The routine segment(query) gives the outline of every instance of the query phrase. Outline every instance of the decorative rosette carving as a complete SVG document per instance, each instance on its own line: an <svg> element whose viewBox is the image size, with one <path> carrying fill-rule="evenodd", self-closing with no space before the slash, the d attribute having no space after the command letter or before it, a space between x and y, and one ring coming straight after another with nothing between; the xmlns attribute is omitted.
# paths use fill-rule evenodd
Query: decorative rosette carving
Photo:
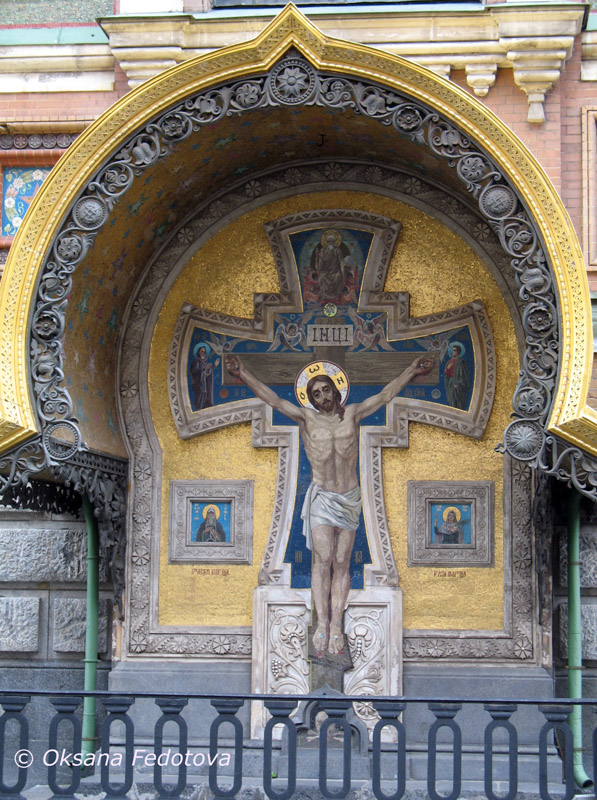
<svg viewBox="0 0 597 800"><path fill-rule="evenodd" d="M307 103L315 93L317 82L315 72L310 64L302 59L294 58L284 60L272 69L269 79L269 89L274 98L284 105L301 105Z"/></svg>
<svg viewBox="0 0 597 800"><path fill-rule="evenodd" d="M541 451L543 444L543 429L535 420L521 419L510 424L506 430L504 437L504 441L509 452L517 459L523 461L529 461L535 459Z"/></svg>

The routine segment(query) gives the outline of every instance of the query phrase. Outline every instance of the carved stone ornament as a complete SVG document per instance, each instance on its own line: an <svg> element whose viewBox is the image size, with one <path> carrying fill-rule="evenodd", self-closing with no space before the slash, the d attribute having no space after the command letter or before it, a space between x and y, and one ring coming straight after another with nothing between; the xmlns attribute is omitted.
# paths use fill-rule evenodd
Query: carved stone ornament
<svg viewBox="0 0 597 800"><path fill-rule="evenodd" d="M493 185L485 189L481 194L479 200L480 207L487 217L492 219L499 220L507 218L513 214L517 206L517 200L515 194L509 187L501 185ZM481 176L474 175L476 178Z"/></svg>
<svg viewBox="0 0 597 800"><path fill-rule="evenodd" d="M302 58L286 59L276 66L272 71L270 79L270 89L273 97L283 105L303 105L311 99L316 89L317 81L314 69Z"/></svg>
<svg viewBox="0 0 597 800"><path fill-rule="evenodd" d="M99 228L105 223L108 217L108 209L105 203L99 197L87 197L80 200L76 203L72 213L74 221L79 227L85 230L91 230Z"/></svg>
<svg viewBox="0 0 597 800"><path fill-rule="evenodd" d="M84 524L79 524L77 528L68 527L62 528L50 527L46 521L29 519L27 530L5 522L0 533L0 581L14 583L19 582L40 583L85 584L87 577L87 536ZM107 566L105 557L100 560L99 578L101 583L107 582ZM39 557L43 552L43 560Z"/></svg>
<svg viewBox="0 0 597 800"><path fill-rule="evenodd" d="M296 590L290 593L286 587L272 586L257 586L254 595L253 633L261 644L252 651L252 692L257 693L296 694L308 694L310 690L310 670L307 658L307 629L311 620L310 603L310 590ZM254 701L251 705L251 737L262 738L265 725L270 716L261 701Z"/></svg>
<svg viewBox="0 0 597 800"><path fill-rule="evenodd" d="M40 597L17 596L0 598L0 652L7 653L33 653L37 651L39 646L40 611Z"/></svg>
<svg viewBox="0 0 597 800"><path fill-rule="evenodd" d="M597 589L597 550L595 547L595 537L593 525L582 525L580 529L579 545L580 549L579 569L580 577L580 587L583 589L589 589L593 590ZM559 580L562 587L568 587L568 566L567 537L563 535L559 535Z"/></svg>
<svg viewBox="0 0 597 800"><path fill-rule="evenodd" d="M86 613L86 602L85 598L59 596L54 599L53 608L52 633L52 648L55 652L68 653L85 653ZM108 646L108 638L110 615L111 610L109 601L100 598L99 605L98 630L98 653L106 653Z"/></svg>
<svg viewBox="0 0 597 800"><path fill-rule="evenodd" d="M0 149L4 150L19 149L66 149L77 138L78 134L59 134L47 133L45 134L32 134L28 135L22 134L4 134L0 135Z"/></svg>
<svg viewBox="0 0 597 800"><path fill-rule="evenodd" d="M543 444L543 438L541 426L536 422L529 420L517 420L508 426L504 435L504 439L506 446L511 454L520 461L533 461L541 451Z"/></svg>
<svg viewBox="0 0 597 800"><path fill-rule="evenodd" d="M307 629L311 620L310 603L310 590L290 590L286 587L272 586L261 586L256 589L254 601L255 614L253 635L264 645L253 650L252 667L252 692L257 693L288 694L307 694L311 691L309 663L307 659ZM344 619L345 630L353 668L345 673L343 690L347 695L396 696L402 693L401 653L402 649L402 605L401 590L390 587L378 587L370 590L365 601L361 592L350 591ZM270 716L261 702L254 701L252 705L251 734L253 738L262 738L265 725ZM354 707L356 714L371 732L379 717L369 704L361 703Z"/></svg>
<svg viewBox="0 0 597 800"><path fill-rule="evenodd" d="M402 694L402 601L401 592L390 595L379 589L359 598L357 592L346 608L344 621L346 636L353 665L353 669L345 674L344 687L345 694L379 696L398 696ZM367 702L354 705L355 713L367 727L370 733L379 719L377 712Z"/></svg>
<svg viewBox="0 0 597 800"><path fill-rule="evenodd" d="M597 605L582 604L581 610L582 658L588 660L597 660ZM568 603L562 603L559 607L559 654L562 659L568 659L568 643L569 639L568 624Z"/></svg>
<svg viewBox="0 0 597 800"><path fill-rule="evenodd" d="M253 527L253 481L240 481L174 480L170 485L169 563L229 563L252 564ZM214 521L211 525L207 524L210 518Z"/></svg>

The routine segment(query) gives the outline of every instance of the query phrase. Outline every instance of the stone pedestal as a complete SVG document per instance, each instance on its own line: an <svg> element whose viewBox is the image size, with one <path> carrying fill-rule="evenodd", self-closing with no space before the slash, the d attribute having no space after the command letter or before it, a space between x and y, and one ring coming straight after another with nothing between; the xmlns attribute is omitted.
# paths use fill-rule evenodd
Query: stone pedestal
<svg viewBox="0 0 597 800"><path fill-rule="evenodd" d="M296 590L283 586L268 585L257 587L254 593L253 628L252 693L293 694L309 694L311 690L310 671L307 656L307 631L311 618L311 590ZM351 590L344 618L345 633L354 669L345 673L343 690L345 694L378 696L399 695L402 689L402 593L398 586L375 586L360 590ZM263 730L269 716L262 703L254 702L251 720L251 737L258 739L263 737ZM371 731L378 718L375 712L366 704L359 704L355 709L357 715Z"/></svg>

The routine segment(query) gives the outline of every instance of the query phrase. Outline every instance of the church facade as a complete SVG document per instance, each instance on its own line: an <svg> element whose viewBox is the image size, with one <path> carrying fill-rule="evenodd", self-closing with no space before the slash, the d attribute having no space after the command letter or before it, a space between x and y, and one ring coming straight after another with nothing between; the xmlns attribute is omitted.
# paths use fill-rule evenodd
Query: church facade
<svg viewBox="0 0 597 800"><path fill-rule="evenodd" d="M155 16L102 12L100 40L74 46L55 42L33 54L28 81L8 59L26 55L17 42L6 54L8 112L2 135L4 272L0 284L1 329L0 460L3 631L0 637L0 688L82 689L87 548L81 497L99 524L99 685L123 693L170 691L308 695L324 686L356 696L428 696L538 698L566 696L570 519L579 520L585 693L594 695L596 551L591 513L597 484L597 418L591 406L595 127L597 104L589 7L578 3L480 6L437 7L432 31L412 7L396 13L383 36L384 10L259 10L248 25L241 9L155 9ZM269 714L259 702L244 721L249 738L261 742ZM355 710L361 730L373 729L377 716L365 703ZM74 116L57 108L67 96L77 103Z"/></svg>

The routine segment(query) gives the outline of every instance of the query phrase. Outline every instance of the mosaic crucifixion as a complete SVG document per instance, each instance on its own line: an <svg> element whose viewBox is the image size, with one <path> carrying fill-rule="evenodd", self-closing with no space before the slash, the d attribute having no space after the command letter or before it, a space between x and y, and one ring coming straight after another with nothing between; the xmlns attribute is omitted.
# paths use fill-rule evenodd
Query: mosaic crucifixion
<svg viewBox="0 0 597 800"><path fill-rule="evenodd" d="M491 411L495 380L495 353L487 315L480 300L426 317L410 318L408 293L386 293L382 289L401 226L397 222L365 212L326 210L293 215L265 226L274 254L282 292L255 296L255 313L250 321L186 305L181 310L170 350L169 383L171 406L179 434L186 438L227 425L253 420L253 445L280 447L280 467L275 511L259 583L275 583L296 588L311 588L315 619L310 647L336 655L345 648L341 621L349 590L377 584L397 585L397 573L389 541L382 494L380 447L408 447L408 421L424 422L474 437L482 436Z"/></svg>

